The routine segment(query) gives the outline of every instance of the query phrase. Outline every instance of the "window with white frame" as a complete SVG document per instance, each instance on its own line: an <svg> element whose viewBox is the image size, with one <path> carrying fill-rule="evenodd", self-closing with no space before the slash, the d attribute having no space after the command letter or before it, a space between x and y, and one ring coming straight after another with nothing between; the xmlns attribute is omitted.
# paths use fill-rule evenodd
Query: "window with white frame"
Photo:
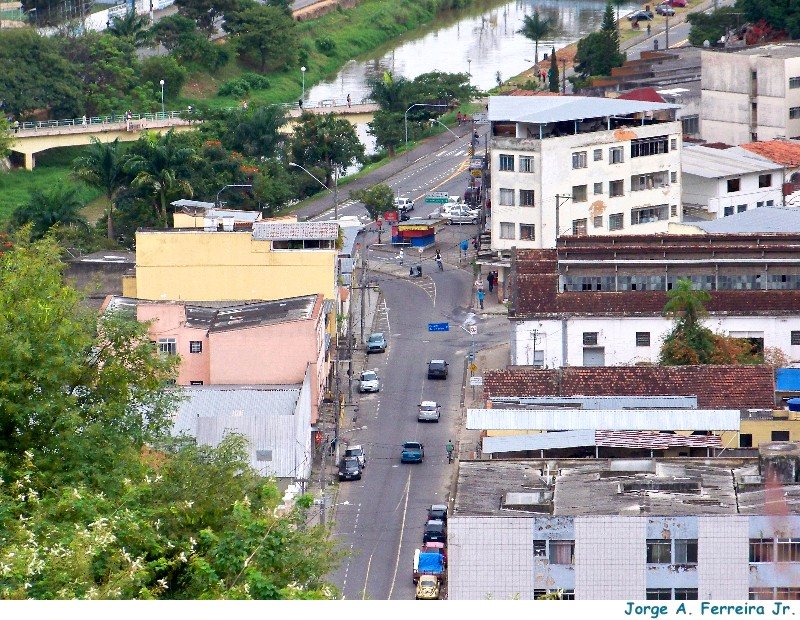
<svg viewBox="0 0 800 620"><path fill-rule="evenodd" d="M193 354L202 352L202 341L190 341L190 353L194 353Z"/></svg>
<svg viewBox="0 0 800 620"><path fill-rule="evenodd" d="M609 148L609 164L614 164L623 163L624 159L624 152L623 147L613 147Z"/></svg>
<svg viewBox="0 0 800 620"><path fill-rule="evenodd" d="M512 222L500 222L500 239L515 239L515 224Z"/></svg>
<svg viewBox="0 0 800 620"><path fill-rule="evenodd" d="M525 190L521 189L519 192L519 206L534 206L534 202L535 194L534 190Z"/></svg>
<svg viewBox="0 0 800 620"><path fill-rule="evenodd" d="M624 195L624 184L623 180L615 180L609 182L609 197L620 197Z"/></svg>
<svg viewBox="0 0 800 620"><path fill-rule="evenodd" d="M774 539L770 538L751 538L749 541L749 563L768 563L774 561Z"/></svg>
<svg viewBox="0 0 800 620"><path fill-rule="evenodd" d="M668 149L668 136L658 136L656 137L632 140L631 143L631 158L648 156L666 153Z"/></svg>
<svg viewBox="0 0 800 620"><path fill-rule="evenodd" d="M519 156L519 171L523 173L534 173L534 158L531 156Z"/></svg>
<svg viewBox="0 0 800 620"><path fill-rule="evenodd" d="M508 188L499 188L499 204L502 206L514 206L514 189Z"/></svg>
<svg viewBox="0 0 800 620"><path fill-rule="evenodd" d="M622 213L615 214L609 214L609 230L613 231L614 230L621 230L623 227L623 219L624 217Z"/></svg>
<svg viewBox="0 0 800 620"><path fill-rule="evenodd" d="M166 355L177 355L177 346L175 338L165 338L157 340L158 348L159 352Z"/></svg>
<svg viewBox="0 0 800 620"><path fill-rule="evenodd" d="M546 558L547 556L547 540L533 540L533 557Z"/></svg>
<svg viewBox="0 0 800 620"><path fill-rule="evenodd" d="M777 541L777 545L776 562L787 562L796 563L800 562L800 538L788 538L784 539L780 538Z"/></svg>
<svg viewBox="0 0 800 620"><path fill-rule="evenodd" d="M634 225L666 220L668 219L668 205L659 205L657 206L631 209L631 224Z"/></svg>
<svg viewBox="0 0 800 620"><path fill-rule="evenodd" d="M593 160L596 161L602 161L603 157L603 153L602 149L594 149L593 154Z"/></svg>
<svg viewBox="0 0 800 620"><path fill-rule="evenodd" d="M573 224L572 229L573 235L582 236L587 234L587 218L582 218L580 219L573 220Z"/></svg>
<svg viewBox="0 0 800 620"><path fill-rule="evenodd" d="M572 168L574 169L587 168L587 151L580 151L572 154Z"/></svg>
<svg viewBox="0 0 800 620"><path fill-rule="evenodd" d="M569 565L574 564L574 558L575 540L552 540L549 541L549 564Z"/></svg>
<svg viewBox="0 0 800 620"><path fill-rule="evenodd" d="M535 240L535 224L519 224L520 234L519 239L522 240L532 241Z"/></svg>
<svg viewBox="0 0 800 620"><path fill-rule="evenodd" d="M596 228L602 228L603 226L603 216L594 216L593 219L593 226Z"/></svg>
<svg viewBox="0 0 800 620"><path fill-rule="evenodd" d="M674 564L681 565L694 565L698 563L698 539L674 539Z"/></svg>
<svg viewBox="0 0 800 620"><path fill-rule="evenodd" d="M672 560L671 539L647 539L646 544L646 562L649 564L672 564Z"/></svg>
<svg viewBox="0 0 800 620"><path fill-rule="evenodd" d="M514 171L514 155L504 154L499 154L499 171Z"/></svg>
<svg viewBox="0 0 800 620"><path fill-rule="evenodd" d="M759 177L759 188L764 188L772 186L772 174L760 174Z"/></svg>

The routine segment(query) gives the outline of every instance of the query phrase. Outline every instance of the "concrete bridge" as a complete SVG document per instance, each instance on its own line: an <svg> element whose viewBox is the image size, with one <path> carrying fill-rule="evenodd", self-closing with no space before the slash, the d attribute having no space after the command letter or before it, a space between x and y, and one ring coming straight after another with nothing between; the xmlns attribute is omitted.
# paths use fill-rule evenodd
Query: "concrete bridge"
<svg viewBox="0 0 800 620"><path fill-rule="evenodd" d="M187 110L148 114L133 114L128 118L124 115L115 115L46 121L23 122L13 129L14 141L11 147L11 162L31 170L35 167L36 154L52 148L87 145L93 137L106 143L117 139L121 141L135 141L143 131L165 132L171 129L182 131L193 129L199 121L191 120ZM298 104L285 104L289 121L282 131L290 132L303 111L319 114L332 113L347 117L353 124L369 122L379 108L378 104L367 101L348 105L346 101L328 100L312 103L305 102L302 111Z"/></svg>

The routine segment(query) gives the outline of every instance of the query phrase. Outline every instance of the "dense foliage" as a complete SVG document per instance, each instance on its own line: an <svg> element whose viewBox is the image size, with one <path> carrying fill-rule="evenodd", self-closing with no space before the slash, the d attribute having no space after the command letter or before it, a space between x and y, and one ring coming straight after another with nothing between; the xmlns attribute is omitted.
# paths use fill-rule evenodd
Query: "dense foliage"
<svg viewBox="0 0 800 620"><path fill-rule="evenodd" d="M181 394L166 384L174 375L176 358L162 357L149 342L146 326L119 312L100 316L80 309L78 294L62 282L58 246L49 238L33 243L18 235L11 250L0 256L0 563L0 598L97 599L331 598L336 593L323 579L335 566L338 557L324 527L310 525L311 498L301 497L294 507L278 510L280 495L276 485L251 471L244 438L232 434L216 449L195 446L190 440L170 440L165 432Z"/></svg>
<svg viewBox="0 0 800 620"><path fill-rule="evenodd" d="M729 30L736 27L740 20L741 12L734 7L723 7L710 13L692 13L687 16L687 20L691 25L689 41L693 46L703 46L706 40L711 45L715 45L726 35Z"/></svg>
<svg viewBox="0 0 800 620"><path fill-rule="evenodd" d="M614 15L614 9L610 0L606 5L603 22L601 28L598 32L594 32L579 40L575 59L576 63L576 71L581 77L586 78L592 76L603 76L610 75L613 68L621 66L625 60L625 54L620 51L619 34Z"/></svg>

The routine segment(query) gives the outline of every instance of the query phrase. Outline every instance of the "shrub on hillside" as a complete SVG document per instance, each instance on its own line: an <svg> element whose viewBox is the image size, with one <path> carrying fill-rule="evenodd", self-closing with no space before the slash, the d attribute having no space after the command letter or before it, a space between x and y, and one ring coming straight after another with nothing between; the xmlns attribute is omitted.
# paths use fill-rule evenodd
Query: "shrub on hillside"
<svg viewBox="0 0 800 620"><path fill-rule="evenodd" d="M238 78L224 82L218 89L218 96L226 96L241 97L246 95L253 90L264 90L269 88L270 82L266 77L256 73L249 72L243 74Z"/></svg>
<svg viewBox="0 0 800 620"><path fill-rule="evenodd" d="M336 42L328 36L324 36L315 40L315 46L319 52L327 55L331 55L335 51L336 47Z"/></svg>

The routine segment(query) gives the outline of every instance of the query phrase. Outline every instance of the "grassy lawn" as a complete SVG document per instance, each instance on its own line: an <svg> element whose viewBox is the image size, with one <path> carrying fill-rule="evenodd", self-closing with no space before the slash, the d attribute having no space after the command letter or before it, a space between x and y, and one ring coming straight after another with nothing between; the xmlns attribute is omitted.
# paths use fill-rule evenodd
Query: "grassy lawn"
<svg viewBox="0 0 800 620"><path fill-rule="evenodd" d="M88 204L97 199L101 193L81 182L76 181L71 178L71 162L80 152L83 147L67 147L43 152L37 156L37 164L33 172L21 169L5 173L0 172L0 223L5 222L16 207L27 202L32 191L37 188L43 188L63 183L74 184L80 188L80 198Z"/></svg>

